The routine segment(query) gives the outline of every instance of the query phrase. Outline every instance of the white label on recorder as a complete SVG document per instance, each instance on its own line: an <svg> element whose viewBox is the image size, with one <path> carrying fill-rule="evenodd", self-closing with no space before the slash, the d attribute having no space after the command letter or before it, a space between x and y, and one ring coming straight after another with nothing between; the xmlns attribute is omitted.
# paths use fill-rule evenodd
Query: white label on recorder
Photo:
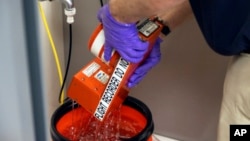
<svg viewBox="0 0 250 141"><path fill-rule="evenodd" d="M101 70L97 72L95 76L95 78L101 82L101 83L106 84L108 82L109 76L110 75L108 75L104 72Z"/></svg>
<svg viewBox="0 0 250 141"><path fill-rule="evenodd" d="M114 97L118 88L119 88L122 80L128 69L128 67L130 63L125 60L121 58L120 58L108 83L104 91L97 107L95 111L94 115L98 120L102 121L105 116L110 105L111 104Z"/></svg>
<svg viewBox="0 0 250 141"><path fill-rule="evenodd" d="M97 71L100 67L100 65L98 63L94 62L92 62L89 66L82 71L83 73L84 74L89 77Z"/></svg>

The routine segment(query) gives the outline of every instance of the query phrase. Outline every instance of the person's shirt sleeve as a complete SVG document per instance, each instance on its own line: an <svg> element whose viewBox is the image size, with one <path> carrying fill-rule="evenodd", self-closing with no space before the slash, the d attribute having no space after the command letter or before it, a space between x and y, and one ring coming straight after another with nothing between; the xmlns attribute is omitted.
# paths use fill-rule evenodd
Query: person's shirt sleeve
<svg viewBox="0 0 250 141"><path fill-rule="evenodd" d="M207 42L212 49L218 53L224 55L232 55L237 54L243 51L243 50L250 49L249 45L250 43L250 24L249 22L250 18L249 13L250 15L250 0L189 0L198 24Z"/></svg>

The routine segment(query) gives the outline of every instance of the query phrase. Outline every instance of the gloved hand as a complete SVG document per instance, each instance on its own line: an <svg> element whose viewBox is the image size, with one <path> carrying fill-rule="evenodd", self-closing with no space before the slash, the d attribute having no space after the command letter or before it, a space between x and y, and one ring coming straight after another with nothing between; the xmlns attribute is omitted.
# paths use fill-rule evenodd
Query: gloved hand
<svg viewBox="0 0 250 141"><path fill-rule="evenodd" d="M155 43L153 48L152 49L151 53L149 55L147 59L143 62L142 63L134 72L129 79L128 83L127 84L128 87L131 88L137 85L145 76L148 72L152 68L161 60L160 43L162 42L162 39L160 38L158 38Z"/></svg>
<svg viewBox="0 0 250 141"><path fill-rule="evenodd" d="M115 49L120 55L122 57L126 60L132 63L136 63L140 62L143 58L144 54L147 52L148 46L148 42L145 42L141 41L138 35L138 31L135 23L133 24L128 24L117 22L112 16L109 9L109 7L107 4L101 8L98 13L98 18L101 23L102 21L104 32L105 38L104 53L104 57L106 61L110 60L113 49Z"/></svg>

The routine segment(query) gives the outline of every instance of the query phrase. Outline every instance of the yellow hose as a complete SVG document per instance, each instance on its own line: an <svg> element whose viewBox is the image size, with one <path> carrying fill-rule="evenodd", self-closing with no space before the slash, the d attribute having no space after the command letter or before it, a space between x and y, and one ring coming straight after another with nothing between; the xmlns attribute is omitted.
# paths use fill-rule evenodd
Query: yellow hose
<svg viewBox="0 0 250 141"><path fill-rule="evenodd" d="M47 33L51 46L52 51L53 53L56 64L58 74L59 78L60 84L62 87L63 80L61 68L60 63L56 49L53 39L51 35L51 33L47 22L46 17L44 13L44 11L40 2L38 2L39 9L41 17ZM64 100L64 90L61 92L63 93L61 97L60 98L60 104L63 104Z"/></svg>

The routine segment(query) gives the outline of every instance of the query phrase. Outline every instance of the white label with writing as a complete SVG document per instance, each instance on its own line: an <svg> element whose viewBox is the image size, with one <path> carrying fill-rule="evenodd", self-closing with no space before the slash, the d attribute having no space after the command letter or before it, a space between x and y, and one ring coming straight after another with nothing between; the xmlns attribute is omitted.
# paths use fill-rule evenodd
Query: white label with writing
<svg viewBox="0 0 250 141"><path fill-rule="evenodd" d="M89 66L82 71L83 73L84 74L89 77L97 71L100 67L100 65L98 63L94 62L92 62Z"/></svg>
<svg viewBox="0 0 250 141"><path fill-rule="evenodd" d="M109 79L109 75L104 72L101 70L100 70L96 73L95 78L101 82L101 83L106 84L107 83Z"/></svg>

